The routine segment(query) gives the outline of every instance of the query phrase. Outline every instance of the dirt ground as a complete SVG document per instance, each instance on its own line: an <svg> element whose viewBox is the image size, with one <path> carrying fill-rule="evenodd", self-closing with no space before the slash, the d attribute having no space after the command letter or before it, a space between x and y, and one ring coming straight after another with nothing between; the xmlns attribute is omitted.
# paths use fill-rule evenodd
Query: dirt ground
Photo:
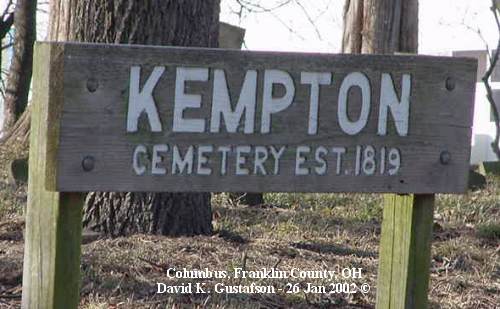
<svg viewBox="0 0 500 309"><path fill-rule="evenodd" d="M223 194L214 196L213 204L215 235L207 237L179 238L145 235L136 235L112 239L101 237L83 245L82 266L81 308L374 308L376 290L377 262L381 215L381 197L377 195L331 194L270 194L266 196L266 204L256 208L233 204ZM489 178L488 187L462 196L439 196L437 200L432 257L430 296L431 308L500 308L500 239L499 230L500 182L495 178ZM255 271L264 267L283 270L302 269L362 268L362 277L349 281L357 284L366 283L371 287L369 293L337 294L289 294L282 292L270 294L157 294L157 283L181 284L187 281L167 277L168 269L204 269L233 271L235 267ZM23 229L22 209L8 209L4 204L0 222L0 308L16 308L20 305L22 275ZM211 289L217 282L231 285L256 283L284 288L287 282L304 287L306 283L327 284L323 279L228 279L203 279ZM18 204L13 207L22 207L26 197L23 189L7 186L3 189L17 196Z"/></svg>
<svg viewBox="0 0 500 309"><path fill-rule="evenodd" d="M115 238L97 237L89 238L82 246L82 276L80 308L373 308L375 303L380 225L382 218L382 195L354 194L265 194L265 205L250 207L231 202L225 194L216 194L212 198L214 235L205 237L179 238L145 235ZM488 176L486 187L460 196L438 195L436 201L430 289L431 308L500 308L500 177ZM12 148L0 150L0 308L19 308L21 299L22 286L23 234L24 222L22 214L26 204L26 184L14 184L9 180L7 163L13 153L17 158L26 150ZM367 293L286 293L287 283L291 286L297 284L303 290L307 284L328 285L331 281L324 279L236 279L231 277L224 279L175 279L168 276L172 268L180 270L206 269L233 272L235 268L254 270L274 268L285 271L362 268L362 278L339 279L334 281L369 285L370 289ZM273 294L157 294L157 283L180 285L188 282L203 282L212 290L216 284L237 285L270 285L284 290Z"/></svg>

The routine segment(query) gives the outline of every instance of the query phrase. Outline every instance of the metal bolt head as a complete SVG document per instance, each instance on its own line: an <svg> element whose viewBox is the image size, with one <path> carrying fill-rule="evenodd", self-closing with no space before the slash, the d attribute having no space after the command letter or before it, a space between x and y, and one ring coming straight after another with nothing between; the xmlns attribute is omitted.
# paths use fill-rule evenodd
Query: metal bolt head
<svg viewBox="0 0 500 309"><path fill-rule="evenodd" d="M455 79L451 77L448 77L446 80L445 85L447 90L450 91L454 90L456 85Z"/></svg>
<svg viewBox="0 0 500 309"><path fill-rule="evenodd" d="M85 172L89 172L93 170L95 166L95 159L91 156L86 156L82 161L82 167Z"/></svg>
<svg viewBox="0 0 500 309"><path fill-rule="evenodd" d="M441 164L445 165L449 164L451 160L451 156L450 152L446 151L442 151L440 155L440 160Z"/></svg>
<svg viewBox="0 0 500 309"><path fill-rule="evenodd" d="M87 81L87 87L88 91L92 93L94 92L98 89L99 85L98 81L94 78L89 78Z"/></svg>

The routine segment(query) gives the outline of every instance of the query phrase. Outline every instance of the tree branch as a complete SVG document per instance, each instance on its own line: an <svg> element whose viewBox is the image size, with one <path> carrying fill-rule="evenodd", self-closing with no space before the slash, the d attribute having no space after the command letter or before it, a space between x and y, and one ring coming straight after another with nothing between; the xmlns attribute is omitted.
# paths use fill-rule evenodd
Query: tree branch
<svg viewBox="0 0 500 309"><path fill-rule="evenodd" d="M315 31L317 36L318 36L319 40L323 40L318 28L316 25L314 20L313 19L299 0L296 0L294 1L301 10Z"/></svg>
<svg viewBox="0 0 500 309"><path fill-rule="evenodd" d="M37 1L29 0L17 0L16 4L14 25L15 29L14 43L12 60L10 66L5 92L4 109L4 131L10 129L25 110L28 103L29 92L32 72L33 54L34 43L36 38L36 15Z"/></svg>
<svg viewBox="0 0 500 309"><path fill-rule="evenodd" d="M10 30L14 22L14 13L8 13L6 19L2 19L0 22L0 40L4 40L3 39L7 34ZM6 15L2 15L3 18Z"/></svg>
<svg viewBox="0 0 500 309"><path fill-rule="evenodd" d="M490 78L497 64L499 59L500 49L500 38L499 38L496 49L491 56L488 51L488 55L490 58L490 65L482 78L482 81L486 89L487 93L487 98L494 116L495 125L496 129L495 138L491 145L493 151L496 155L499 160L500 158L500 149L499 145L500 139L500 118L498 109L493 96L493 91L490 84ZM500 9L495 1L496 0L492 0L492 4L491 9L494 15L499 35L500 33L500 28L499 11Z"/></svg>

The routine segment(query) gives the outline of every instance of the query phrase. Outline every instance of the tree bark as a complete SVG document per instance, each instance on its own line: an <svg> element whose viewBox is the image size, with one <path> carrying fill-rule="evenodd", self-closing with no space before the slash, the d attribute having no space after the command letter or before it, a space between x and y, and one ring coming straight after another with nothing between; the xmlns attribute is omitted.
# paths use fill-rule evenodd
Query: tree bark
<svg viewBox="0 0 500 309"><path fill-rule="evenodd" d="M208 47L217 47L218 40L220 0L192 0L188 1L170 0L65 0L67 1L51 1L50 31L50 40L104 43L119 43ZM210 194L204 193L175 194L171 193L98 193L94 192L87 196L84 211L84 226L114 236L136 233L150 233L176 236L183 235L212 234Z"/></svg>
<svg viewBox="0 0 500 309"><path fill-rule="evenodd" d="M344 23L342 43L342 53L353 53L357 54L361 53L363 35L362 37L363 25L363 0L345 0L343 17Z"/></svg>
<svg viewBox="0 0 500 309"><path fill-rule="evenodd" d="M0 53L0 67L3 62L2 63L2 58L4 46L3 44L5 38L11 29L14 21L14 13L13 11L12 13L10 9L13 4L10 0L6 5L5 9L0 17L0 46L1 44ZM4 98L4 94L2 89L2 95ZM0 81L2 78L2 76L0 76ZM5 114L4 117L5 119ZM2 129L1 127L0 130Z"/></svg>
<svg viewBox="0 0 500 309"><path fill-rule="evenodd" d="M428 308L427 295L429 276L434 195L403 195L387 194L385 198L379 257L377 300L376 308ZM388 54L399 52L416 54L418 50L418 0L346 0L344 12L344 29L342 49L346 53L365 53Z"/></svg>
<svg viewBox="0 0 500 309"><path fill-rule="evenodd" d="M418 0L346 0L344 11L344 29L342 45L342 52L347 53L365 53L390 54L395 52L412 53L417 53L418 47Z"/></svg>
<svg viewBox="0 0 500 309"><path fill-rule="evenodd" d="M9 4L0 18L0 43L2 43L10 30L13 24L14 20L14 13L8 13L8 11L10 6ZM2 64L2 58L3 44L2 47L0 51L0 64Z"/></svg>
<svg viewBox="0 0 500 309"><path fill-rule="evenodd" d="M13 56L9 71L5 93L4 110L4 123L3 128L4 132L8 131L15 123L26 109L30 89L33 61L33 49L36 38L36 13L37 1L33 0L17 0L14 15L14 26L15 30Z"/></svg>
<svg viewBox="0 0 500 309"><path fill-rule="evenodd" d="M136 233L143 233L178 236L208 235L212 233L212 218L209 193L187 193L183 194L177 193L93 193L87 195L84 211L84 226L92 230L101 232L107 235L113 236L128 235Z"/></svg>
<svg viewBox="0 0 500 309"><path fill-rule="evenodd" d="M7 12L9 8L7 6L5 14L1 16L2 20L0 20L0 40L3 41L7 34L10 30L13 24L14 20L14 13L9 13Z"/></svg>
<svg viewBox="0 0 500 309"><path fill-rule="evenodd" d="M262 193L248 193L242 192L240 193L230 193L229 196L233 203L238 203L249 206L257 206L263 204L264 204L264 200L263 195Z"/></svg>
<svg viewBox="0 0 500 309"><path fill-rule="evenodd" d="M221 23L219 31L219 45L223 48L237 49L241 49L244 39L245 29L240 28L226 23ZM239 192L237 193L230 193L229 197L233 204L239 203L250 206L256 206L264 203L263 193L251 193Z"/></svg>

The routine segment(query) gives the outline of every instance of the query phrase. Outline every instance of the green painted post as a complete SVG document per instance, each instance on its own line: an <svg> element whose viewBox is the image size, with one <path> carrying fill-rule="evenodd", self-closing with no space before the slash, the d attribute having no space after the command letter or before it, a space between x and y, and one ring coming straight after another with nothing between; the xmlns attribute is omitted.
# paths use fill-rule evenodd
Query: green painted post
<svg viewBox="0 0 500 309"><path fill-rule="evenodd" d="M58 139L58 122L60 98L60 79L58 82L57 66L52 66L53 61L61 54L58 49L47 44L37 44L35 50L33 79L34 83L34 89L31 124L28 195L28 202L26 214L25 246L24 259L22 308L62 308L66 309L77 308L79 300L80 264L80 248L81 244L83 193L63 193L55 192L54 186L55 182L56 154Z"/></svg>
<svg viewBox="0 0 500 309"><path fill-rule="evenodd" d="M379 265L376 309L424 309L428 307L428 288L430 273L431 249L434 202L434 194L422 195L403 195L387 194L384 198L384 208L379 258Z"/></svg>

